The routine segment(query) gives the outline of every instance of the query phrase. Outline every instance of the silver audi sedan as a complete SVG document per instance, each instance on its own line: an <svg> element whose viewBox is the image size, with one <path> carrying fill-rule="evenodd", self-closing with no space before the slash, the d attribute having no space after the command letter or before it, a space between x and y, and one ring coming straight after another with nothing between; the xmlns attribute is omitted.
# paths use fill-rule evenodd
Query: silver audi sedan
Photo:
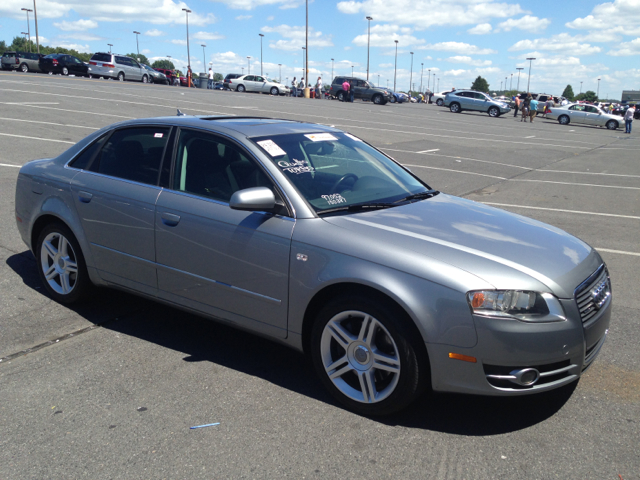
<svg viewBox="0 0 640 480"><path fill-rule="evenodd" d="M608 333L612 302L610 276L600 255L586 243L550 225L437 191L385 154L351 134L328 126L267 118L178 116L135 120L112 125L89 136L56 158L32 161L21 168L16 185L16 221L21 236L36 257L39 274L50 297L64 304L89 299L92 286L117 288L248 330L307 353L325 387L348 408L364 415L390 414L408 405L425 390L501 396L522 395L551 390L576 381L598 355Z"/></svg>

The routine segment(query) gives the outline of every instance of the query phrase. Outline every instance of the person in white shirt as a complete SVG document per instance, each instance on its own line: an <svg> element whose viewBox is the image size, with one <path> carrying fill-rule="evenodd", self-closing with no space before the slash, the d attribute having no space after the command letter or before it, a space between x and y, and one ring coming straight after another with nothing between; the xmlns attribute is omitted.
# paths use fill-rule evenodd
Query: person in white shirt
<svg viewBox="0 0 640 480"><path fill-rule="evenodd" d="M305 84L306 86L305 82L304 77L302 77L300 82L298 86L301 90L304 90L305 88Z"/></svg>
<svg viewBox="0 0 640 480"><path fill-rule="evenodd" d="M317 80L316 89L316 98L318 99L322 99L322 92L323 84L321 76L319 76Z"/></svg>
<svg viewBox="0 0 640 480"><path fill-rule="evenodd" d="M634 116L636 109L634 105L631 105L627 110L624 116L626 132L624 133L631 134L632 123L634 118Z"/></svg>
<svg viewBox="0 0 640 480"><path fill-rule="evenodd" d="M214 72L213 72L211 67L209 68L208 77L208 82L207 89L213 89L213 86Z"/></svg>

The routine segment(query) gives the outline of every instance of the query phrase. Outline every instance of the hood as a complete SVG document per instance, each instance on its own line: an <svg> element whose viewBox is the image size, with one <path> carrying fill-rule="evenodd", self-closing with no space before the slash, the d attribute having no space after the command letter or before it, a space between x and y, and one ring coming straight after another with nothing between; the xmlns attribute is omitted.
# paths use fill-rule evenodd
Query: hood
<svg viewBox="0 0 640 480"><path fill-rule="evenodd" d="M574 289L603 263L598 254L586 243L562 230L538 221L479 203L444 194L440 194L432 198L385 210L324 218L329 222L363 236L438 259L482 278L497 288L544 288L563 298L572 298Z"/></svg>

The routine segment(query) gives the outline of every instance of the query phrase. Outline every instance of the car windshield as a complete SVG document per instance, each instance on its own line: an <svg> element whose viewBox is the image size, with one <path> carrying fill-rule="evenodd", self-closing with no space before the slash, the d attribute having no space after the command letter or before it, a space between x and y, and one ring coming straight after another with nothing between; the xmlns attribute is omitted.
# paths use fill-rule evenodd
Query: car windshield
<svg viewBox="0 0 640 480"><path fill-rule="evenodd" d="M255 143L265 151L274 164L278 166L300 193L319 214L340 207L379 206L393 206L395 202L401 202L408 197L430 191L430 187L422 182L402 167L356 137L344 132L289 134L252 138Z"/></svg>

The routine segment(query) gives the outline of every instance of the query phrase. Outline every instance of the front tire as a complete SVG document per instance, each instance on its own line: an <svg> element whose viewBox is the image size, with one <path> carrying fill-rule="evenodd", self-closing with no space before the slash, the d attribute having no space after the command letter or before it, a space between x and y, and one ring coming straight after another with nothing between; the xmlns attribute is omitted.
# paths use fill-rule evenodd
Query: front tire
<svg viewBox="0 0 640 480"><path fill-rule="evenodd" d="M443 99L439 99L436 101L436 105L442 107L444 103Z"/></svg>
<svg viewBox="0 0 640 480"><path fill-rule="evenodd" d="M378 94L376 96L375 94L372 100L374 104L378 105L382 105L383 103L383 99L382 95Z"/></svg>
<svg viewBox="0 0 640 480"><path fill-rule="evenodd" d="M149 83L149 79L147 75L143 75L142 79L142 83Z"/></svg>
<svg viewBox="0 0 640 480"><path fill-rule="evenodd" d="M612 130L616 130L619 126L618 122L614 120L609 120L606 124L607 129Z"/></svg>
<svg viewBox="0 0 640 480"><path fill-rule="evenodd" d="M500 114L500 110L496 107L490 107L488 111L488 115L491 117L495 117L497 118Z"/></svg>
<svg viewBox="0 0 640 480"><path fill-rule="evenodd" d="M461 109L460 104L456 103L452 103L450 106L450 111L453 113L460 113L461 111Z"/></svg>
<svg viewBox="0 0 640 480"><path fill-rule="evenodd" d="M28 66L26 63L22 63L20 66L20 70L24 73L27 73L29 71L29 67Z"/></svg>
<svg viewBox="0 0 640 480"><path fill-rule="evenodd" d="M88 294L91 284L82 252L75 237L68 227L60 223L52 223L44 228L37 239L35 252L37 259L39 275L49 295L57 302L67 304L78 302Z"/></svg>
<svg viewBox="0 0 640 480"><path fill-rule="evenodd" d="M566 115L562 115L558 118L558 122L562 125L568 125L570 122L570 118Z"/></svg>
<svg viewBox="0 0 640 480"><path fill-rule="evenodd" d="M238 85L237 90L238 92L242 92L241 93L246 91L246 87L245 89L244 85Z"/></svg>
<svg viewBox="0 0 640 480"><path fill-rule="evenodd" d="M280 95L279 94L279 91L277 87L272 87L270 91L270 94L276 96Z"/></svg>
<svg viewBox="0 0 640 480"><path fill-rule="evenodd" d="M317 315L311 334L311 355L314 367L322 382L332 395L350 410L363 415L386 415L399 411L411 403L422 391L428 380L428 368L419 359L422 355L417 337L407 323L411 321L400 309L364 296L336 298L328 303Z"/></svg>

